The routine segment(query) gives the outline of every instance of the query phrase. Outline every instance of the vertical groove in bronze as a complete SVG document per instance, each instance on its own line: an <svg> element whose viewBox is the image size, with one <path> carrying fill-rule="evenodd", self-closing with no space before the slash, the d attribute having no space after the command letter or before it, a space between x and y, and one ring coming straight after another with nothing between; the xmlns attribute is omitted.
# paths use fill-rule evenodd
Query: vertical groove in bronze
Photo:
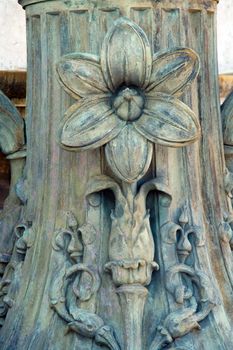
<svg viewBox="0 0 233 350"><path fill-rule="evenodd" d="M102 285L98 295L93 296L91 302L82 302L81 306L99 314L108 324L114 327L122 344L123 334L120 305L110 276L103 272L103 267L109 257L106 249L111 223L109 219L111 198L100 197L100 205L95 207L84 201L85 187L89 178L106 170L102 150L89 151L77 154L68 152L60 148L57 141L57 131L60 121L68 107L75 102L60 86L56 78L55 64L63 54L78 51L99 54L104 36L116 18L125 14L142 27L153 44L154 52L178 46L188 46L200 53L202 66L198 80L183 98L198 113L203 131L200 149L198 145L189 146L186 150L176 150L160 146L155 147L156 169L153 169L157 176L166 176L173 193L173 202L171 208L171 220L177 218L178 210L186 201L194 213L190 215L191 220L201 228L208 241L209 246L195 247L195 256L200 267L207 272L212 268L218 278L218 285L226 299L226 307L230 300L230 293L224 291L224 285L229 282L227 272L219 276L219 271L225 271L225 263L215 247L220 247L217 227L222 218L222 210L226 204L220 188L216 188L220 182L223 170L223 152L221 144L213 144L213 139L221 140L216 67L216 52L215 33L208 30L214 27L215 15L213 11L215 7L215 1L143 1L131 0L126 4L122 1L100 1L95 7L91 1L83 2L49 1L27 6L28 60L29 71L28 78L28 97L27 130L29 155L27 161L27 170L30 192L25 217L32 222L38 238L34 247L28 251L24 267L24 279L20 294L21 304L17 305L6 320L6 327L10 329L9 333L3 336L3 350L16 349L34 350L79 348L83 350L97 350L97 346L92 344L92 340L84 339L76 334L64 336L64 323L50 308L48 299L50 278L53 264L52 240L57 229L66 226L66 211L71 210L77 218L80 225L87 219L90 223L98 222L94 262L99 266L102 278ZM144 336L149 345L154 335L156 327L170 311L176 309L173 297L165 292L164 274L168 267L162 252L162 241L159 230L159 220L160 210L156 198L154 206L158 212L153 227L157 248L157 259L160 263L160 271L153 274L153 280L149 288L150 296L145 307L145 318L149 319L149 326L145 323ZM222 345L222 350L228 350L223 339L225 334L220 334L218 327L222 317L230 324L231 320L222 308L206 321L203 332L197 335L188 334L185 345L182 339L178 340L176 346L188 345L194 349L198 349L198 345L215 349L215 344ZM215 179L212 184L205 181L206 172ZM180 188L181 178L186 184L186 188ZM214 252L207 256L206 250ZM19 318L13 317L16 311ZM204 2L209 10L204 9ZM208 321L212 324L208 329ZM44 292L38 293L38 288Z"/></svg>

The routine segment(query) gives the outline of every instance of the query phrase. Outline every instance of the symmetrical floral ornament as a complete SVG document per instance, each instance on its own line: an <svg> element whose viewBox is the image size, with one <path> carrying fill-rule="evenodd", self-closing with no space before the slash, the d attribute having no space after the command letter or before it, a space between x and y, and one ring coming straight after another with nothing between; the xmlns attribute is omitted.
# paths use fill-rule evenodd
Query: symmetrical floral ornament
<svg viewBox="0 0 233 350"><path fill-rule="evenodd" d="M150 221L150 216L146 203L148 193L154 189L170 206L171 196L163 179L154 179L138 186L137 182L147 171L151 163L154 143L172 147L181 147L196 141L200 134L200 126L197 118L190 108L176 98L183 92L184 88L194 80L199 70L199 59L195 52L186 48L180 48L156 54L153 58L148 38L141 28L127 18L120 18L114 24L105 37L100 58L89 54L77 53L64 56L57 66L59 80L67 92L76 99L83 98L68 109L62 122L59 133L60 142L65 149L77 151L97 148L105 145L105 153L108 164L118 179L122 180L121 184L111 178L104 175L90 179L86 193L86 197L110 188L115 196L115 207L111 215L112 224L109 240L109 262L104 266L111 274L119 296L124 322L124 350L141 349L142 323L145 302L148 292L145 287L150 283L153 270L159 267L154 261L154 244ZM76 331L82 334L79 324ZM57 298L55 298L55 310L57 307ZM64 276L60 279L64 282Z"/></svg>
<svg viewBox="0 0 233 350"><path fill-rule="evenodd" d="M188 212L188 208L186 204L181 208L180 215L176 223L170 220L160 227L161 236L166 254L169 258L169 261L172 263L177 260L176 254L180 263L185 263L192 251L193 247L190 239L192 235L194 236L195 246L200 247L204 245L204 240L203 233L198 226L190 224L189 219Z"/></svg>
<svg viewBox="0 0 233 350"><path fill-rule="evenodd" d="M184 48L172 49L166 52L160 52L153 56L147 36L141 28L127 18L119 18L105 37L102 48L101 58L93 55L80 53L70 54L63 57L57 66L59 80L67 92L76 99L82 97L83 99L70 107L66 113L60 129L60 141L62 145L70 150L83 150L97 148L106 144L105 151L108 163L118 178L130 183L140 179L147 171L151 163L153 143L174 147L182 147L197 140L200 134L200 126L197 118L189 107L176 98L183 92L184 88L194 80L199 70L199 59L196 53L190 49Z"/></svg>
<svg viewBox="0 0 233 350"><path fill-rule="evenodd" d="M124 333L125 337L124 350L133 350L142 348L142 322L145 302L149 291L144 287L150 284L153 270L158 270L159 266L154 260L154 244L152 232L150 224L150 212L146 204L148 195L150 191L156 191L159 196L164 199L164 204L168 209L172 199L164 178L156 178L144 183L138 188L137 183L131 184L123 182L119 185L114 179L104 175L100 175L90 179L87 188L86 196L88 197L98 192L108 189L113 192L115 199L115 207L111 213L112 224L109 239L108 255L110 260L105 266L105 270L111 273L114 284L117 288L116 291L119 296L124 323Z"/></svg>
<svg viewBox="0 0 233 350"><path fill-rule="evenodd" d="M160 350L165 348L179 338L183 337L193 330L200 330L201 326L200 322L206 318L215 306L220 304L217 289L210 276L199 267L199 263L195 256L198 249L203 249L205 245L204 236L201 227L190 224L191 212L186 202L181 209L177 219L177 223L169 221L160 227L160 232L162 239L162 253L164 258L165 278L166 289L173 297L174 301L171 302L172 307L171 311L157 328L155 337L149 349L152 350Z"/></svg>
<svg viewBox="0 0 233 350"><path fill-rule="evenodd" d="M86 224L79 228L77 221L72 212L67 212L67 228L58 230L55 235L53 244L53 248L56 253L55 258L55 267L53 279L50 289L50 305L56 312L67 324L67 332L74 332L87 338L92 339L98 344L102 345L111 350L120 350L119 346L115 338L112 328L106 325L100 316L94 313L80 307L80 303L90 300L100 287L100 279L98 273L93 266L88 265L87 257L89 256L89 251L93 249L93 243L95 243L95 229L90 224Z"/></svg>
<svg viewBox="0 0 233 350"><path fill-rule="evenodd" d="M116 286L132 284L144 285L150 285L152 270L158 270L159 266L154 260L154 244L150 222L150 212L146 205L147 197L150 191L157 191L167 200L170 206L171 196L163 178L156 178L144 183L138 190L136 186L125 184L120 185L109 176L101 175L91 178L87 186L87 191L86 195L88 196L94 193L109 189L114 193L115 199L115 208L111 213L111 218L112 222L109 240L109 257L110 261L106 264L105 269L112 273L114 282Z"/></svg>

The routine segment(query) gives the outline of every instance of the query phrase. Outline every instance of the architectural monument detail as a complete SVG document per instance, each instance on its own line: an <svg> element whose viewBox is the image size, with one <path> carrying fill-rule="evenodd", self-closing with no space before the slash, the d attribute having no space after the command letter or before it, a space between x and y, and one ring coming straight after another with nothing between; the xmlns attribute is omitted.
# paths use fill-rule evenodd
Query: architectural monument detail
<svg viewBox="0 0 233 350"><path fill-rule="evenodd" d="M19 268L19 263L15 253L17 243L15 243L16 239L15 233L16 231L16 226L22 215L23 206L19 196L17 193L17 186L19 189L19 183L23 173L26 153L25 150L24 122L18 111L8 98L0 91L0 149L10 161L11 169L11 184L9 194L5 202L3 210L0 213L0 298L0 326L2 326L6 315L9 308L12 307L14 301L11 294L14 294L16 287L13 282L14 271Z"/></svg>
<svg viewBox="0 0 233 350"><path fill-rule="evenodd" d="M13 223L0 232L0 252L5 249L3 237L11 237L12 246L2 269L0 285L0 315L1 319L0 348L4 350L17 349L152 350L193 349L229 350L233 348L232 337L233 236L232 201L233 178L232 157L232 96L222 105L222 119L219 104L215 33L216 0L130 0L126 1L102 0L94 2L90 0L20 0L27 14L28 66L26 132L27 148L26 167L23 159L18 164L11 191L17 204ZM13 159L18 154L25 158L24 125L11 106L10 122L2 112L0 123L5 125L7 132L0 130L7 141L1 140L1 149ZM7 222L8 211L4 208L2 220ZM7 124L17 119L17 123Z"/></svg>

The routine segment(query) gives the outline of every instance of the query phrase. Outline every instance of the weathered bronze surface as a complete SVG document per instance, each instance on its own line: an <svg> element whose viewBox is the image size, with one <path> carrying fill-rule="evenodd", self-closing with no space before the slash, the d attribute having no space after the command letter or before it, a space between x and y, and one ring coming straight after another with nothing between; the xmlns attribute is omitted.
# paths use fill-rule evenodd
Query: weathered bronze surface
<svg viewBox="0 0 233 350"><path fill-rule="evenodd" d="M15 349L93 349L130 350L195 349L232 350L233 310L232 304L233 268L232 251L233 247L232 214L233 165L232 136L233 98L229 97L220 111L216 55L215 20L217 0L157 0L45 1L19 1L26 8L28 44L28 72L27 91L28 105L26 121L27 157L25 170L23 162L17 165L12 190L19 209L18 219L14 223L14 239L8 259L3 267L0 287L2 328L0 332L0 348L4 350ZM25 156L24 142L9 152L13 163L16 155ZM16 127L9 126L12 136L11 148L19 135ZM12 238L12 227L7 223L7 234ZM4 112L0 116L7 129Z"/></svg>

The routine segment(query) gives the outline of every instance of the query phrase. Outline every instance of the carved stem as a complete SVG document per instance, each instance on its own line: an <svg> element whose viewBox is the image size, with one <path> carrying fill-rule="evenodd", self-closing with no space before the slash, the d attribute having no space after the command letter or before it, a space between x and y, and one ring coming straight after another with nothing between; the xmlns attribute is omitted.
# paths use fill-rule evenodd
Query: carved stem
<svg viewBox="0 0 233 350"><path fill-rule="evenodd" d="M123 315L124 323L124 340L125 338L124 350L142 350L142 326L143 314L145 302L148 292L146 288L140 285L125 285L118 288L117 293L119 294L122 311Z"/></svg>
<svg viewBox="0 0 233 350"><path fill-rule="evenodd" d="M124 181L122 181L122 191L126 199L129 206L130 212L133 213L134 209L134 200L136 196L137 192L137 182L132 183L128 183Z"/></svg>

